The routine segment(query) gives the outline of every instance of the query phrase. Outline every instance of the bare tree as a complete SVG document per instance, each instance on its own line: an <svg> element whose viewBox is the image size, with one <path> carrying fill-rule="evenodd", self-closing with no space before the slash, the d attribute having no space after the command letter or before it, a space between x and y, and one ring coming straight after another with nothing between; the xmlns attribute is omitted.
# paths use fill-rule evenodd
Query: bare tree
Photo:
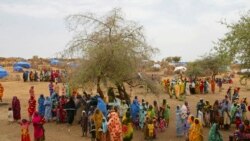
<svg viewBox="0 0 250 141"><path fill-rule="evenodd" d="M126 82L132 78L137 71L138 67L142 60L149 59L156 50L147 44L143 31L143 27L135 22L126 20L122 14L120 9L114 9L103 16L99 16L99 17L92 13L71 15L66 18L67 25L69 30L74 33L73 39L69 42L68 47L64 52L64 57L73 56L81 57L81 66L76 70L75 70L71 79L76 85L83 85L89 82L95 82L97 87L97 91L103 98L104 96L100 86L101 83L110 82L116 86L121 97L128 99L128 95L124 86L124 82Z"/></svg>

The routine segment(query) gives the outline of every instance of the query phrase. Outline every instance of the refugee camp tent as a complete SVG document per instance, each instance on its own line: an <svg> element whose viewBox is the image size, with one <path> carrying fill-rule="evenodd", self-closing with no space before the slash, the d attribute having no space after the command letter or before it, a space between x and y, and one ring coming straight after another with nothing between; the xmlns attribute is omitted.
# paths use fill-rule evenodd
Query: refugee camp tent
<svg viewBox="0 0 250 141"><path fill-rule="evenodd" d="M51 59L50 64L53 65L57 65L61 62L59 60L55 59Z"/></svg>
<svg viewBox="0 0 250 141"><path fill-rule="evenodd" d="M19 66L23 68L28 68L26 69L31 68L31 64L30 63L21 61L22 62L18 62L14 64L14 67Z"/></svg>
<svg viewBox="0 0 250 141"><path fill-rule="evenodd" d="M23 67L19 66L14 66L13 69L14 71L19 72L23 72Z"/></svg>
<svg viewBox="0 0 250 141"><path fill-rule="evenodd" d="M1 66L0 71L0 79L5 77L8 76L8 72L3 68Z"/></svg>
<svg viewBox="0 0 250 141"><path fill-rule="evenodd" d="M174 72L180 72L178 71L184 72L188 69L187 68L183 66L178 66L180 67L175 67Z"/></svg>

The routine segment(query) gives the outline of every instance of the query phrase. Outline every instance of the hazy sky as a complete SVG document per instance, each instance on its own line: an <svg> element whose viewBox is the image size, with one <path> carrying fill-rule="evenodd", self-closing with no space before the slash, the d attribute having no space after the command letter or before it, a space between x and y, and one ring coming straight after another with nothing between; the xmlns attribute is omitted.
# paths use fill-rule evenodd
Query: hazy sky
<svg viewBox="0 0 250 141"><path fill-rule="evenodd" d="M92 12L102 14L116 7L122 9L127 19L134 20L143 25L145 29L148 41L152 46L160 49L160 53L155 56L156 59L174 55L181 56L183 61L188 61L196 59L203 54L207 52L213 47L213 43L227 31L225 27L218 22L224 19L230 22L239 20L239 15L243 14L250 9L250 0L0 0L0 57L7 57L16 56L27 58L37 55L43 57L54 57L56 53L63 50L72 36L66 29L64 19L66 15L79 13Z"/></svg>

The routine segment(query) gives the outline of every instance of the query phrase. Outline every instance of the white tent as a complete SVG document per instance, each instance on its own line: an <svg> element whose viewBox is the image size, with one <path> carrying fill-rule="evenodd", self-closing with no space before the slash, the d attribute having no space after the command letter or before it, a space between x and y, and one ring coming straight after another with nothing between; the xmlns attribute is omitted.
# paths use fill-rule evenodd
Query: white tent
<svg viewBox="0 0 250 141"><path fill-rule="evenodd" d="M174 72L180 71L184 72L188 69L186 67L180 66L179 67L175 67Z"/></svg>
<svg viewBox="0 0 250 141"><path fill-rule="evenodd" d="M154 68L160 69L161 68L160 64L154 64L153 67Z"/></svg>

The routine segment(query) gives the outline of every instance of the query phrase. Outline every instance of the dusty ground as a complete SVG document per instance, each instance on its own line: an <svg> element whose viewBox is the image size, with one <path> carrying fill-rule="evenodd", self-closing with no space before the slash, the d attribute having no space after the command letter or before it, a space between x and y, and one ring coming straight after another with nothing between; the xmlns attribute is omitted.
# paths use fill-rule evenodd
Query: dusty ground
<svg viewBox="0 0 250 141"><path fill-rule="evenodd" d="M11 82L1 82L5 88L4 98L4 102L10 103L13 96L18 96L20 100L22 109L22 118L27 118L27 104L29 93L28 93L30 86L34 85L35 87L36 99L42 93L46 95L49 93L48 88L48 83L40 83L32 82L24 83L20 81L15 81ZM49 123L45 124L46 134L46 141L67 141L74 140L74 141L91 140L88 138L82 138L81 135L80 125L74 125L69 127L65 124ZM175 115L174 110L177 105L181 105L184 103L174 99L170 99L166 94L162 94L157 97L151 94L139 94L138 90L133 90L133 95L138 94L139 99L143 98L152 103L152 101L156 99L161 104L162 99L166 98L171 107L171 112L170 127L167 128L165 132L158 134L157 141L183 141L185 138L177 138L175 135ZM18 124L14 123L9 125L7 121L7 115L8 105L0 105L0 141L16 141L20 140L20 128ZM222 93L218 93L218 89L216 89L216 94L198 95L187 96L186 99L189 103L192 113L195 113L195 109L196 105L200 98L205 98L203 99L208 100L212 103L217 99L223 99L227 89L228 85L224 85L224 89ZM142 131L135 131L134 136L134 141L142 141L144 140ZM228 136L233 132L233 128L231 131L221 131L223 136L224 140L228 140ZM248 93L243 87L240 93L241 97L247 97ZM203 133L205 141L207 139L209 129L205 127ZM30 126L30 133L33 141L33 128L34 127ZM237 87L237 80L235 80L236 83L232 85ZM249 118L249 112L248 115Z"/></svg>

